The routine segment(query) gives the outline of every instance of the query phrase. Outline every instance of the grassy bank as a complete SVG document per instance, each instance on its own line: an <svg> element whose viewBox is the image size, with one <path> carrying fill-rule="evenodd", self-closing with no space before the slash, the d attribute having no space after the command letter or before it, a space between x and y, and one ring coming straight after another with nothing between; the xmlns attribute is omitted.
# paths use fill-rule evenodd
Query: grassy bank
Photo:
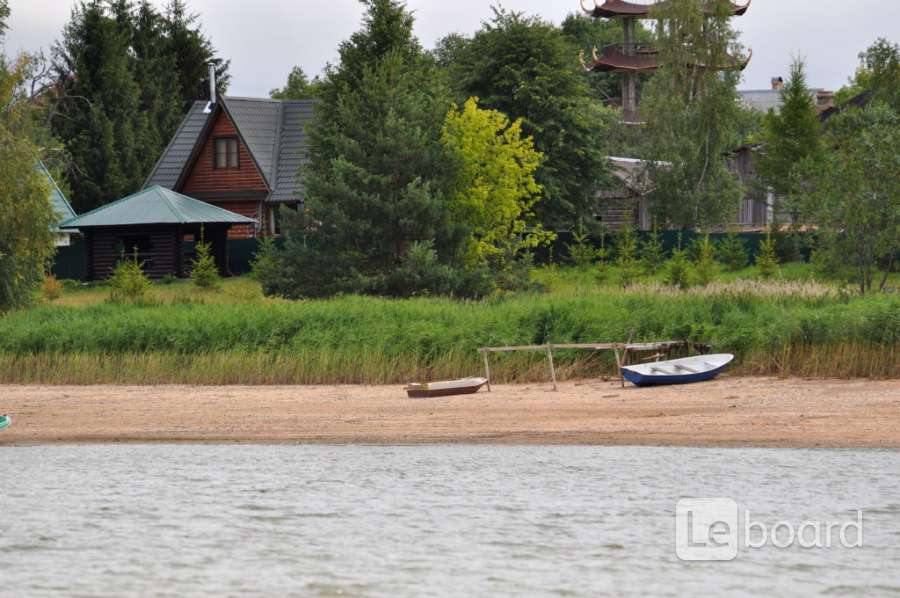
<svg viewBox="0 0 900 598"><path fill-rule="evenodd" d="M262 299L251 281L233 281L217 294L198 295L185 286L174 285L145 307L85 300L96 288L72 293L55 303L0 317L0 383L187 383L210 384L388 383L469 375L482 371L477 347L513 344L625 341L633 331L635 340L690 340L711 342L716 350L738 354L736 372L824 377L900 377L900 297L891 294L859 298L810 282L763 284L741 280L683 293L652 286L624 290L573 283L564 277L553 278L550 292L494 299L483 302L456 302L444 299L390 300L349 296L327 301L293 302ZM496 373L499 379L514 381L545 380L547 367L539 355L511 355L497 358ZM563 378L613 374L611 355L561 352L558 358Z"/></svg>

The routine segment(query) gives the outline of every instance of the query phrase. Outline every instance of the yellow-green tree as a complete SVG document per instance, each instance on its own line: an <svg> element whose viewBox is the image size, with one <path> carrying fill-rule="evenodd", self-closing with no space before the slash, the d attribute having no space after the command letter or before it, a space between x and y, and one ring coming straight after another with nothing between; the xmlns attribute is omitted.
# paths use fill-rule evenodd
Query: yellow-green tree
<svg viewBox="0 0 900 598"><path fill-rule="evenodd" d="M33 296L44 276L54 252L54 234L51 230L56 218L50 201L50 189L47 181L37 171L38 149L32 139L33 122L30 114L31 106L26 96L19 90L28 66L28 57L22 57L11 65L0 54L0 312L26 304Z"/></svg>
<svg viewBox="0 0 900 598"><path fill-rule="evenodd" d="M553 237L538 225L529 225L532 209L541 197L541 188L534 176L544 156L535 149L532 138L522 135L521 120L511 122L502 112L478 108L478 97L468 99L461 110L454 106L446 117L442 138L445 149L457 159L458 172L449 195L451 210L458 221L471 230L466 249L466 262L475 263L514 255L520 251L535 247Z"/></svg>

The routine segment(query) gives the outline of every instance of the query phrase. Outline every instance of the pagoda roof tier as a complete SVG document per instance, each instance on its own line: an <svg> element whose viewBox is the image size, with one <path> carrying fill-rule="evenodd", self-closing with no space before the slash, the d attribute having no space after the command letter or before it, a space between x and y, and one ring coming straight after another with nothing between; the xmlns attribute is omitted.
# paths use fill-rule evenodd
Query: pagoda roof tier
<svg viewBox="0 0 900 598"><path fill-rule="evenodd" d="M664 3L664 1L650 4L639 4L625 0L604 0L601 5L600 0L594 0L594 6L590 7L585 0L581 0L582 9L595 18L631 18L648 19L652 18L651 11L654 7ZM743 16L749 8L752 0L748 0L742 5L730 1L733 16ZM712 13L715 8L715 2L708 2L706 8L708 13Z"/></svg>
<svg viewBox="0 0 900 598"><path fill-rule="evenodd" d="M601 52L595 47L592 52L592 57L590 61L586 60L584 50L580 53L579 58L585 70L593 72L637 73L644 72L652 72L660 68L657 49L651 47L643 46L636 46L633 53L626 53L625 44L614 44L604 47ZM704 68L712 68L716 70L738 70L743 71L748 65L752 57L752 49L750 54L744 59L729 57L728 64L715 66L703 65L695 65Z"/></svg>
<svg viewBox="0 0 900 598"><path fill-rule="evenodd" d="M651 72L659 69L658 52L654 47L637 46L631 54L626 53L624 44L614 44L605 47L599 52L597 48L593 48L591 61L586 61L584 51L580 55L580 60L586 70L598 72Z"/></svg>

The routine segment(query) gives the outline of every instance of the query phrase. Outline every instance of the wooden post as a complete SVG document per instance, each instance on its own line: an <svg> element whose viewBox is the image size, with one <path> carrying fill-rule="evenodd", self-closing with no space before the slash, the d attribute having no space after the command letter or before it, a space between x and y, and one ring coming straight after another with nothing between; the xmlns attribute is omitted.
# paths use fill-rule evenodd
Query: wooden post
<svg viewBox="0 0 900 598"><path fill-rule="evenodd" d="M557 382L555 368L552 351L552 346L548 344L546 348L548 358L550 367L551 379L553 386L553 391L558 391L558 387Z"/></svg>
<svg viewBox="0 0 900 598"><path fill-rule="evenodd" d="M484 359L485 371L486 376L487 380L487 388L488 392L492 392L491 381L491 376L489 360L489 352L485 351L481 351Z"/></svg>
<svg viewBox="0 0 900 598"><path fill-rule="evenodd" d="M625 388L625 382L624 375L622 371L622 364L619 353L618 349L614 349L615 356L622 388Z"/></svg>

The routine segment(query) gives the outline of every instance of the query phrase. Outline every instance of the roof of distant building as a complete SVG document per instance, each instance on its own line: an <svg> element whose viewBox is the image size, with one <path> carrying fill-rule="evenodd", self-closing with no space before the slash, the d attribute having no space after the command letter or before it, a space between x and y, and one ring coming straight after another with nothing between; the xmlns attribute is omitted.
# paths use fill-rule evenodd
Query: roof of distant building
<svg viewBox="0 0 900 598"><path fill-rule="evenodd" d="M738 93L741 97L743 104L749 108L765 113L771 110L779 111L783 103L782 98L782 89L764 89L762 90L739 90ZM819 94L825 90L819 89L809 89L810 93L815 103Z"/></svg>

